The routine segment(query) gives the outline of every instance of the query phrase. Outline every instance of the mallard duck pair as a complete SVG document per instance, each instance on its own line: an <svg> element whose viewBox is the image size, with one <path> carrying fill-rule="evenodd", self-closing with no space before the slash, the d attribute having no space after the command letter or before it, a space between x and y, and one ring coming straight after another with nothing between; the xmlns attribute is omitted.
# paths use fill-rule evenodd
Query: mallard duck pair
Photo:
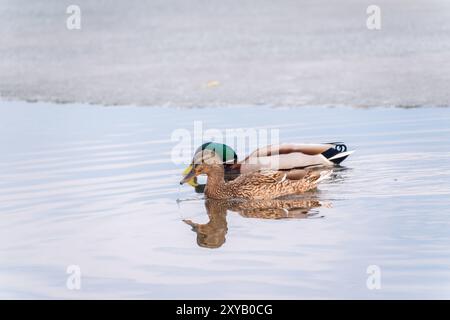
<svg viewBox="0 0 450 320"><path fill-rule="evenodd" d="M340 163L352 153L343 143L314 144L306 144L300 145L292 144L268 146L256 150L242 161L238 162L236 153L227 145L215 143L205 143L196 151L192 163L184 173L185 177L180 183L188 183L195 187L199 187L195 179L199 175L205 174L209 177L204 191L207 197L215 199L241 198L248 199L272 199L294 194L298 194L315 188L319 182L330 176L331 170L318 172L306 169L315 166L332 166Z"/></svg>

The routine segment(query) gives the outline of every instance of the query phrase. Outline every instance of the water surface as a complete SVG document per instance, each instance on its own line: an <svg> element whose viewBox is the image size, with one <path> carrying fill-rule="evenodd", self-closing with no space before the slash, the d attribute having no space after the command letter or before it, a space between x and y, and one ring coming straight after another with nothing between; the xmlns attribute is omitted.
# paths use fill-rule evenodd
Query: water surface
<svg viewBox="0 0 450 320"><path fill-rule="evenodd" d="M42 103L0 102L0 298L370 298L450 298L450 144L450 108L392 109L388 108L362 109L339 107L272 108L268 107L211 108L193 109L125 107L102 107L78 104L56 105ZM333 179L322 184L300 211L286 219L270 219L259 212L231 212L217 206L208 212L204 200L189 187L178 184L183 166L171 162L171 152L176 143L170 140L173 130L182 128L193 130L194 121L200 121L208 128L279 128L281 142L311 142L344 141L356 152L343 163L344 167L337 171ZM82 288L78 291L67 290L66 267L77 264L82 270ZM371 264L381 268L381 290L369 290L366 285L367 269Z"/></svg>

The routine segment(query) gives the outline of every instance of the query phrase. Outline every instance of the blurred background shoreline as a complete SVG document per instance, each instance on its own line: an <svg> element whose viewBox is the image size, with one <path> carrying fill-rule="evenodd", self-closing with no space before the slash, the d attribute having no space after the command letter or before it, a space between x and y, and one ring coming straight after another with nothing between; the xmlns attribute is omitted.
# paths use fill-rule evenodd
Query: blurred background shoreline
<svg viewBox="0 0 450 320"><path fill-rule="evenodd" d="M269 105L273 106L336 105L359 106L450 106L448 84L450 77L450 2L442 0L376 1L381 10L381 30L369 30L366 26L368 3L354 0L341 2L284 0L274 3L270 1L207 1L155 0L150 2L130 1L75 1L81 10L81 30L66 29L67 8L71 3L52 0L31 2L22 0L0 0L0 97L5 100L90 103L104 105L184 106Z"/></svg>

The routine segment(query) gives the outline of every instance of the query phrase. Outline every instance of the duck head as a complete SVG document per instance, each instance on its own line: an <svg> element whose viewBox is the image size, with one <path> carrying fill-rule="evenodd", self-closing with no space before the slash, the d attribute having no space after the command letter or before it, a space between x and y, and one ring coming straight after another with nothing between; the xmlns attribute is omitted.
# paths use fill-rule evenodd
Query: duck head
<svg viewBox="0 0 450 320"><path fill-rule="evenodd" d="M201 164L195 164L191 166L191 169L180 182L180 184L189 183L189 180L190 181L198 176L203 174L207 175L211 173L211 172L215 172L217 174L222 174L223 177L223 165L221 164L209 164L203 163Z"/></svg>
<svg viewBox="0 0 450 320"><path fill-rule="evenodd" d="M187 183L195 188L200 185L197 182L196 175L190 175L193 171L193 167L200 164L228 164L237 162L237 155L234 150L230 147L224 144L212 142L207 142L202 145L195 151L193 159L191 165L183 171L183 175L185 178L181 181L185 181L182 183Z"/></svg>

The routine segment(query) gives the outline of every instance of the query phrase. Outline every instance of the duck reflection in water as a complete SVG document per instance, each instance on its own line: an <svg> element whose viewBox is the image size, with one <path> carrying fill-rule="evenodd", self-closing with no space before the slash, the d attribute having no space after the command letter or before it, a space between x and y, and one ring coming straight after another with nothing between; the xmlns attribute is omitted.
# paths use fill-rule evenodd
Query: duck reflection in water
<svg viewBox="0 0 450 320"><path fill-rule="evenodd" d="M278 200L239 201L237 200L224 200L206 199L205 205L209 220L206 224L202 224L196 223L190 220L182 220L187 224L191 226L193 231L197 234L197 243L200 247L209 248L220 248L225 242L228 228L227 223L227 211L231 211L236 212L243 217L248 218L271 219L284 219L288 218L299 219L307 218L317 214L317 211L310 210L322 206L321 202L316 199L300 199Z"/></svg>

